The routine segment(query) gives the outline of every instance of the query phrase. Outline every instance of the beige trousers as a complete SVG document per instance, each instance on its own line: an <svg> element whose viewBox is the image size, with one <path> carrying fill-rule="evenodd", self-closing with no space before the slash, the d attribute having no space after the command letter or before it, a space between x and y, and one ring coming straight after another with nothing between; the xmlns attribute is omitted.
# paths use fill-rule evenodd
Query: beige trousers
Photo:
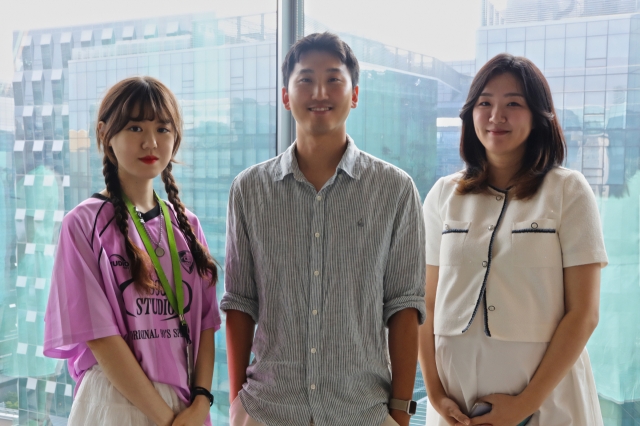
<svg viewBox="0 0 640 426"><path fill-rule="evenodd" d="M258 422L249 416L243 406L239 398L236 398L231 405L229 413L230 417L230 426L267 426L262 423ZM395 422L391 416L387 416L386 420L384 422L381 426L398 426L397 422Z"/></svg>

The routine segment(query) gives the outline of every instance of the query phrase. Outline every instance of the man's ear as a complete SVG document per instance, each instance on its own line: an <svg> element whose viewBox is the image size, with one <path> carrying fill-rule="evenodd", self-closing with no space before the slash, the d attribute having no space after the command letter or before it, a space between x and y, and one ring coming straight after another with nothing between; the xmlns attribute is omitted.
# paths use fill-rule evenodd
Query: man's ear
<svg viewBox="0 0 640 426"><path fill-rule="evenodd" d="M289 97L288 93L287 88L283 87L282 90L282 102L286 110L291 110Z"/></svg>
<svg viewBox="0 0 640 426"><path fill-rule="evenodd" d="M359 96L359 86L356 85L353 89L352 92L352 97L351 108L353 109L357 107Z"/></svg>

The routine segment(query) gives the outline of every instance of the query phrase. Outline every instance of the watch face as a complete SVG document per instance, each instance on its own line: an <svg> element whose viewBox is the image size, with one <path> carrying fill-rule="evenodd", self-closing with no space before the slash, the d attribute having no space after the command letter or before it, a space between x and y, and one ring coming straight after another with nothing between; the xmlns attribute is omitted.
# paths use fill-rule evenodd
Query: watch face
<svg viewBox="0 0 640 426"><path fill-rule="evenodd" d="M415 415L417 409L417 405L416 401L410 401L408 413L411 415Z"/></svg>

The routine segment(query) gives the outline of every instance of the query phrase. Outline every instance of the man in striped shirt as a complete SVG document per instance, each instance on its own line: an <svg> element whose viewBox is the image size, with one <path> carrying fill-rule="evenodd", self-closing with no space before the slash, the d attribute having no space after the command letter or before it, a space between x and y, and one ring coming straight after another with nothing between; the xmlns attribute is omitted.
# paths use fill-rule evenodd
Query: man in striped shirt
<svg viewBox="0 0 640 426"><path fill-rule="evenodd" d="M227 228L225 293L220 306L227 314L227 340L230 386L230 425L319 426L407 426L415 404L411 402L417 363L418 327L424 320L425 241L420 199L412 179L401 170L359 150L346 132L346 121L351 109L357 107L359 65L349 46L332 33L312 34L297 42L289 52L282 67L284 78L282 101L297 122L296 141L281 155L243 171L233 182L230 193ZM255 356L249 365L251 350Z"/></svg>

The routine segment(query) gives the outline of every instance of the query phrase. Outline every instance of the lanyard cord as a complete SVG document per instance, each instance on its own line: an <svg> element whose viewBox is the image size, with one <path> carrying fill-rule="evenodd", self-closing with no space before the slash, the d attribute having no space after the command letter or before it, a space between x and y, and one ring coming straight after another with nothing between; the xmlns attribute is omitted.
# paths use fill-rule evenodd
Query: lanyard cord
<svg viewBox="0 0 640 426"><path fill-rule="evenodd" d="M163 213L167 233L167 237L171 259L175 288L175 294L171 287L152 245L150 238L144 225L138 215L135 207L127 197L123 193L123 199L135 225L139 235L152 262L156 271L158 278L161 283L167 298L174 311L178 314L180 322L180 332L190 345L191 342L188 327L184 315L184 295L182 277L180 262L169 212L167 206L154 191L154 195Z"/></svg>

